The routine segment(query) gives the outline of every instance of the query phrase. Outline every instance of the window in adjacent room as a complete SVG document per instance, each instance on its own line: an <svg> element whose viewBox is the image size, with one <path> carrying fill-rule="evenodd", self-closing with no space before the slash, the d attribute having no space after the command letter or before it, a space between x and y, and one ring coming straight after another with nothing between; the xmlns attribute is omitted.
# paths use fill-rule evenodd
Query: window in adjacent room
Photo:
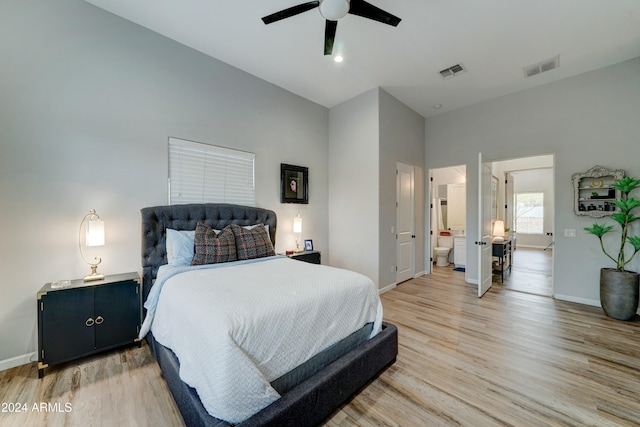
<svg viewBox="0 0 640 427"><path fill-rule="evenodd" d="M230 203L251 206L255 206L255 187L254 172L255 154L217 146L174 138L169 138L169 204L206 203Z"/></svg>
<svg viewBox="0 0 640 427"><path fill-rule="evenodd" d="M525 234L543 234L544 226L544 198L543 192L523 192L519 193L515 193L515 232Z"/></svg>

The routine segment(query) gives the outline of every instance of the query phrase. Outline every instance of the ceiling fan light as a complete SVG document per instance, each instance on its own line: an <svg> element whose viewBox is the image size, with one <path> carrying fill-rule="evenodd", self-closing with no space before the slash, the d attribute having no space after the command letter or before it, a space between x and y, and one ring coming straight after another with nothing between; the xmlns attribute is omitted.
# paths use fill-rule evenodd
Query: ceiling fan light
<svg viewBox="0 0 640 427"><path fill-rule="evenodd" d="M350 0L322 0L319 6L320 14L326 19L332 21L336 21L344 17L348 14L350 7Z"/></svg>

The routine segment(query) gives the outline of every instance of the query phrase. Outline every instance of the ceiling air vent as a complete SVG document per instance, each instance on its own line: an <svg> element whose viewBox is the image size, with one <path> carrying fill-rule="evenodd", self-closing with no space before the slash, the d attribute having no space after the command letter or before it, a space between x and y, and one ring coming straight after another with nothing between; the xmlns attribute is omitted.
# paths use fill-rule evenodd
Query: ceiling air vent
<svg viewBox="0 0 640 427"><path fill-rule="evenodd" d="M452 66L440 71L440 75L441 75L443 79L448 79L463 73L467 71L461 63Z"/></svg>
<svg viewBox="0 0 640 427"><path fill-rule="evenodd" d="M531 77L538 74L551 70L555 69L559 67L559 55L541 62L524 67L523 70L525 78Z"/></svg>

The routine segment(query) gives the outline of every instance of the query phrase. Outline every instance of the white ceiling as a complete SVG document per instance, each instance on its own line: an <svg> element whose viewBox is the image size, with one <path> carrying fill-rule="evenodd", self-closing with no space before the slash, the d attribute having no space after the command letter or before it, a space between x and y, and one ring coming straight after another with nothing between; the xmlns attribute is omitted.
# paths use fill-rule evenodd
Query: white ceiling
<svg viewBox="0 0 640 427"><path fill-rule="evenodd" d="M367 0L373 4L403 19L396 28L350 14L339 21L333 53L344 54L345 60L340 64L323 55L325 21L317 9L268 25L263 24L261 17L300 3L305 0L85 0L95 5L243 70L324 106L331 107L373 88L380 87L425 117L540 85L640 56L640 0ZM530 78L524 79L522 67L548 59L560 55L560 68ZM438 71L461 62L468 72L447 80L442 79ZM441 110L433 109L435 104L442 104Z"/></svg>

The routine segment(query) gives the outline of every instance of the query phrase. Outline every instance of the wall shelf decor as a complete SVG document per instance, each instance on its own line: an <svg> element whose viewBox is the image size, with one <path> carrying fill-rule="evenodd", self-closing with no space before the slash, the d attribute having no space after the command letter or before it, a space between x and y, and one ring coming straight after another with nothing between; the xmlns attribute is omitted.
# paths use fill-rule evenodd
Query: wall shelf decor
<svg viewBox="0 0 640 427"><path fill-rule="evenodd" d="M581 216L586 216L598 218L613 214L617 210L614 200L620 200L621 193L610 185L614 183L625 176L625 171L620 169L613 170L596 165L587 171L580 173L573 173L572 178L574 190L574 214Z"/></svg>

